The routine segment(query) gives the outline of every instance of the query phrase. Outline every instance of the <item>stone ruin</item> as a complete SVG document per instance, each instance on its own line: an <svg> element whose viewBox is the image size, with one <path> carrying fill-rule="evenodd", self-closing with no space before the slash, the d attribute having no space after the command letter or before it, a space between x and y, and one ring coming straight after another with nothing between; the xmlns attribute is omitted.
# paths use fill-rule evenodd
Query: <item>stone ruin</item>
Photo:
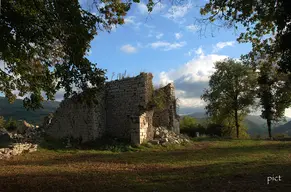
<svg viewBox="0 0 291 192"><path fill-rule="evenodd" d="M153 77L151 73L142 73L135 77L106 82L104 88L100 90L96 97L96 102L87 103L80 100L81 94L72 97L61 102L60 106L52 116L45 121L44 127L46 134L57 139L70 138L77 140L81 143L93 141L106 135L115 138L130 140L132 144L139 144L154 139L155 128L161 126L166 128L174 133L179 134L179 117L176 113L176 102L174 92L174 85L171 83L164 87L154 90L152 82ZM162 108L157 108L153 102L156 95L160 93L163 93L166 97Z"/></svg>
<svg viewBox="0 0 291 192"><path fill-rule="evenodd" d="M9 158L13 156L19 155L23 153L28 153L37 151L38 145L41 139L42 135L42 129L39 128L30 124L25 121L19 121L20 124L17 131L11 132L9 132L4 129L0 129L0 159L5 159Z"/></svg>

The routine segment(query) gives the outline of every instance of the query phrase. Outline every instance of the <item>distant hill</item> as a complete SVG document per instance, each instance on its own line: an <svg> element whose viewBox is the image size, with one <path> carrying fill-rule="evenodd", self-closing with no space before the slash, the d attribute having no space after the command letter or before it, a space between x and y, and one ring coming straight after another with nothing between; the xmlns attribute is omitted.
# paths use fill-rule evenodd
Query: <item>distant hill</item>
<svg viewBox="0 0 291 192"><path fill-rule="evenodd" d="M286 135L291 136L291 121L287 122L286 124L282 125L279 126L273 129L273 133L274 135L277 134L288 134Z"/></svg>
<svg viewBox="0 0 291 192"><path fill-rule="evenodd" d="M267 129L266 120L260 117L260 116L253 115L249 115L245 118L244 122L245 126L249 129L247 131L251 136L255 136L259 135L263 136L267 136L268 132ZM291 123L290 118L286 117L286 119L287 121L278 122L278 123L274 125L273 132L273 134L286 133L290 135L291 135ZM207 116L205 113L206 112L196 112L194 113L186 115L189 116L196 118L198 122L202 123L202 124L206 122Z"/></svg>
<svg viewBox="0 0 291 192"><path fill-rule="evenodd" d="M12 105L8 102L7 98L1 97L0 98L0 116L4 116L6 120L10 118L10 117L17 120L25 120L30 123L33 124L38 124L38 125L42 123L44 117L50 113L55 111L58 107L60 103L61 102L53 101L44 101L43 104L44 109L40 109L33 111L31 110L27 111L23 106L23 100L17 99Z"/></svg>

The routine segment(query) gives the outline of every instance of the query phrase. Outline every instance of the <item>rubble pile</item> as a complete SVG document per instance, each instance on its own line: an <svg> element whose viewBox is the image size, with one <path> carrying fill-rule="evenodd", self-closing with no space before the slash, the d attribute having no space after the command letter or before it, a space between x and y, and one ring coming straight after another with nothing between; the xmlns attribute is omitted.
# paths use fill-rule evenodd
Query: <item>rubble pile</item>
<svg viewBox="0 0 291 192"><path fill-rule="evenodd" d="M191 142L189 137L185 135L181 134L177 134L172 131L169 130L165 127L156 127L154 131L154 139L149 141L149 143L156 145L160 145L158 144L165 146L171 144L182 144Z"/></svg>
<svg viewBox="0 0 291 192"><path fill-rule="evenodd" d="M41 135L43 134L43 130L36 126L29 124L25 121L23 121L23 123L19 128L18 126L17 131L13 132L9 132L4 129L0 129L0 159L9 158L12 156L19 155L23 153L27 153L36 151L38 146L37 143L41 142Z"/></svg>
<svg viewBox="0 0 291 192"><path fill-rule="evenodd" d="M9 158L12 156L20 155L20 154L24 153L28 153L32 152L37 151L38 144L24 143L12 143L14 144L7 146L9 147L4 148L0 148L0 159Z"/></svg>

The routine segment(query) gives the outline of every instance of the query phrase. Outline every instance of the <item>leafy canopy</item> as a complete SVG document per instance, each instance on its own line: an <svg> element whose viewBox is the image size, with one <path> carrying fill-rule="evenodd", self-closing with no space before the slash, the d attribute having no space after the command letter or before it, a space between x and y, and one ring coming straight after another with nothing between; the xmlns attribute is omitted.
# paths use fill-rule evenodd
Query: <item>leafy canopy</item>
<svg viewBox="0 0 291 192"><path fill-rule="evenodd" d="M180 129L188 129L196 126L197 122L196 122L195 118L189 116L185 116L185 118L184 116L180 122Z"/></svg>
<svg viewBox="0 0 291 192"><path fill-rule="evenodd" d="M6 0L1 2L0 29L0 60L4 61L4 66L0 68L0 91L12 102L19 96L25 96L24 105L27 109L34 109L42 107L41 103L44 99L43 95L45 94L47 100L53 100L56 92L61 89L65 89L65 99L77 93L77 90L87 91L89 96L94 95L95 91L103 85L106 79L105 74L105 70L97 68L96 64L91 62L85 57L87 52L90 48L90 42L97 33L98 30L103 30L110 31L113 25L120 25L124 24L124 17L131 7L132 3L138 3L141 1L137 0L123 2L119 0L93 0L89 1L92 6L96 8L97 14L92 14L81 7L78 0L63 0L59 1L51 0L32 0L18 1ZM155 4L152 0L148 0L148 9L150 12Z"/></svg>
<svg viewBox="0 0 291 192"><path fill-rule="evenodd" d="M262 110L261 117L267 120L267 122L269 133L270 138L271 136L271 127L273 122L278 122L284 119L284 114L286 108L290 107L291 103L291 92L290 81L287 75L277 70L277 66L265 60L259 60L257 65L258 65L258 96Z"/></svg>
<svg viewBox="0 0 291 192"><path fill-rule="evenodd" d="M203 95L201 97L206 103L206 108L207 114L212 117L215 123L229 126L234 127L234 121L238 132L240 122L246 114L248 114L255 101L257 80L256 75L251 68L245 65L238 61L231 59L226 59L215 63L215 71L213 75L211 75L209 83L209 88L205 90Z"/></svg>
<svg viewBox="0 0 291 192"><path fill-rule="evenodd" d="M279 61L278 63L282 71L287 72L291 72L291 8L291 1L285 0L209 0L208 3L199 11L203 15L207 15L207 19L211 22L222 21L226 21L227 26L234 26L237 28L241 25L245 27L245 32L241 33L238 39L239 42L251 42L253 47L252 51L247 57L253 61L254 61L262 54L267 53L271 55L276 54L280 54ZM272 60L272 57L268 58Z"/></svg>

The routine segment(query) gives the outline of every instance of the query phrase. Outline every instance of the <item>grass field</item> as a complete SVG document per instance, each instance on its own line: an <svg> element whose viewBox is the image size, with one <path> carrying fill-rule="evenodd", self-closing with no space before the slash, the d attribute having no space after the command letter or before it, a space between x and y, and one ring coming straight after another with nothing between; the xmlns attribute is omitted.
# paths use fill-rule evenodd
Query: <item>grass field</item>
<svg viewBox="0 0 291 192"><path fill-rule="evenodd" d="M192 145L182 146L157 147L143 146L131 149L136 151L120 152L89 150L53 150L41 149L37 152L16 157L12 159L0 161L0 191L47 191L51 192L64 191L133 191L164 192L175 191L179 192L190 191L259 191L291 191L291 141L284 141L242 140L200 141L195 140ZM267 183L267 176L281 176L281 181Z"/></svg>

